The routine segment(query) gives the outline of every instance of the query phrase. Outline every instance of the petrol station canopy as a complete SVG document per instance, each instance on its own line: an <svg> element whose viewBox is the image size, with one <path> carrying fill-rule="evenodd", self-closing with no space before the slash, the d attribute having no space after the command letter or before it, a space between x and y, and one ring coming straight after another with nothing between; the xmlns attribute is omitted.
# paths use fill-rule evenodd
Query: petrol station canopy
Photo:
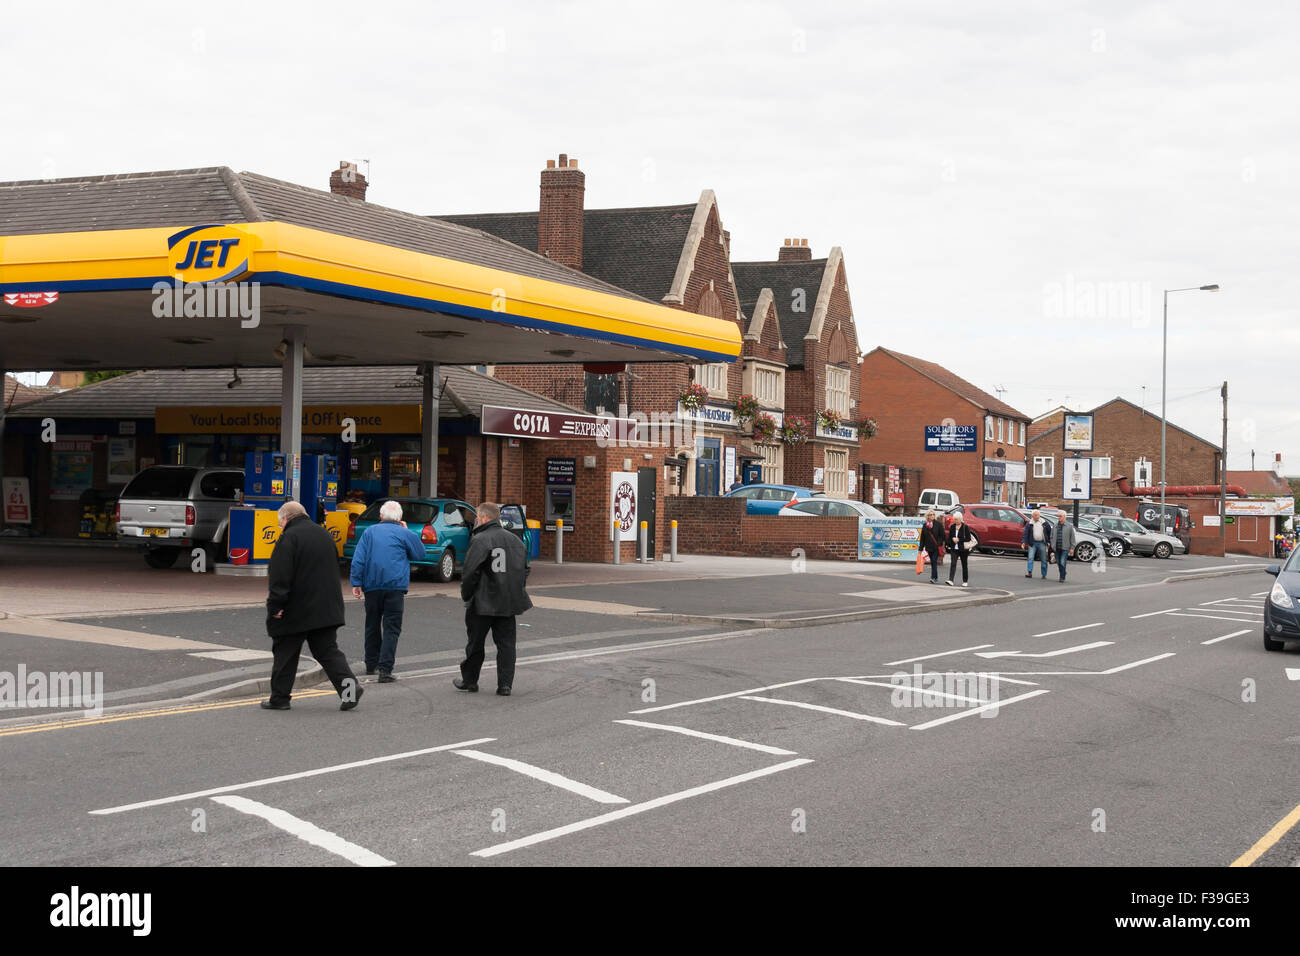
<svg viewBox="0 0 1300 956"><path fill-rule="evenodd" d="M741 353L737 324L669 308L583 274L484 232L249 173L216 168L0 184L0 293L59 293L58 300L36 309L0 303L0 365L10 370L281 367L287 328L305 345L305 364L331 366L569 362L732 361ZM229 290L257 288L257 321L237 314L239 298L221 304L222 316L184 314L185 284L219 283ZM160 294L159 283L169 283L174 291Z"/></svg>

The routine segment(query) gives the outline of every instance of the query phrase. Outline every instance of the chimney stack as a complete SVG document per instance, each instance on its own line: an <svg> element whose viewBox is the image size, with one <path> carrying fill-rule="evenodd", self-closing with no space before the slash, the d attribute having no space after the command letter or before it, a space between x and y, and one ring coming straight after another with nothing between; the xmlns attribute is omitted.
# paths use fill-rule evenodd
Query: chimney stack
<svg viewBox="0 0 1300 956"><path fill-rule="evenodd" d="M546 167L541 173L538 231L538 252L564 265L581 270L582 264L585 175L578 167L578 161L562 153L557 160L547 160Z"/></svg>
<svg viewBox="0 0 1300 956"><path fill-rule="evenodd" d="M357 164L345 161L341 161L338 169L330 174L329 184L331 193L359 200L365 201L368 184L365 176L359 173Z"/></svg>
<svg viewBox="0 0 1300 956"><path fill-rule="evenodd" d="M1275 453L1275 458L1273 468L1274 472L1277 476L1282 477L1283 473L1282 453Z"/></svg>
<svg viewBox="0 0 1300 956"><path fill-rule="evenodd" d="M778 262L811 261L812 255L806 238L785 238L783 246L779 249Z"/></svg>

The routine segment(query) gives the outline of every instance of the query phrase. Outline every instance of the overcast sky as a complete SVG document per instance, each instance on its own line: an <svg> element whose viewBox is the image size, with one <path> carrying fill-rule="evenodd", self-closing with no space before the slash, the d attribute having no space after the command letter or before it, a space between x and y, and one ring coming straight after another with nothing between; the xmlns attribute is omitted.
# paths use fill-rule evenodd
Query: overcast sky
<svg viewBox="0 0 1300 956"><path fill-rule="evenodd" d="M323 188L340 159L370 161L371 201L421 213L533 210L543 161L566 151L586 170L588 208L694 202L703 188L715 189L736 260L771 259L785 236L806 237L818 258L835 244L844 250L861 348L883 345L939 362L1033 417L1060 403L1086 410L1118 395L1160 410L1162 289L1220 283L1223 291L1170 296L1169 419L1217 443L1221 429L1218 385L1230 382L1229 467L1266 466L1280 450L1290 472L1300 473L1300 412L1286 387L1300 372L1296 230L1300 7L1288 2L1068 2L716 3L376 3L293 3L9 5L0 39L0 181L223 165Z"/></svg>

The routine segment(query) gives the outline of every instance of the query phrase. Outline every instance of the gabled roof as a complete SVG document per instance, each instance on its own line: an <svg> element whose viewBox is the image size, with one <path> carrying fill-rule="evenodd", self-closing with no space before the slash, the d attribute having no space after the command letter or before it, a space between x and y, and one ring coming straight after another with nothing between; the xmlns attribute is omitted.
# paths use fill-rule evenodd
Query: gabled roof
<svg viewBox="0 0 1300 956"><path fill-rule="evenodd" d="M57 389L40 386L35 387L26 385L13 376L5 375L4 380L3 407L7 409L39 399L48 395L57 394Z"/></svg>
<svg viewBox="0 0 1300 956"><path fill-rule="evenodd" d="M237 371L242 382L236 389L226 388L232 373L226 369L156 370L134 372L39 399L11 411L9 418L37 418L49 415L70 418L152 418L157 406L279 405L281 401L281 370L273 368L242 368ZM305 367L303 374L303 405L349 404L388 405L420 404L422 392L416 385L415 367ZM461 366L443 365L438 375L447 382L440 399L440 416L446 418L481 417L482 404L535 409L541 411L584 412L580 410Z"/></svg>
<svg viewBox="0 0 1300 956"><path fill-rule="evenodd" d="M1227 470L1226 475L1226 483L1239 485L1250 495L1283 496L1293 496L1293 491L1288 481L1271 470Z"/></svg>
<svg viewBox="0 0 1300 956"><path fill-rule="evenodd" d="M783 339L787 347L787 362L791 367L802 368L804 360L804 340L809 331L821 288L828 259L805 261L779 262L737 262L732 264L742 313L752 315L762 289L771 289ZM802 305L802 311L795 311L795 305Z"/></svg>
<svg viewBox="0 0 1300 956"><path fill-rule="evenodd" d="M698 203L684 205L583 210L583 273L657 302L670 293ZM525 212L451 215L439 217L444 221L483 231L534 252L538 247L538 211Z"/></svg>
<svg viewBox="0 0 1300 956"><path fill-rule="evenodd" d="M0 235L21 235L163 227L194 224L277 221L615 295L637 299L631 292L553 261L529 249L478 230L246 172L236 173L225 166L194 169L40 181L0 183Z"/></svg>
<svg viewBox="0 0 1300 956"><path fill-rule="evenodd" d="M955 374L940 365L878 346L873 352L880 352L891 357L937 383L942 387L992 414L1000 416L1028 422L1031 418L1026 414L1005 403Z"/></svg>
<svg viewBox="0 0 1300 956"><path fill-rule="evenodd" d="M1117 397L1083 413L1087 414L1094 414L1107 407L1119 403L1127 406L1131 409L1149 416L1158 421L1160 417L1148 411L1135 403L1121 397ZM1183 434L1218 451L1220 446L1201 437L1171 422L1166 421L1167 427ZM1047 435L1051 435L1064 427L1064 421L1062 423L1044 431L1030 435L1028 441L1032 443Z"/></svg>

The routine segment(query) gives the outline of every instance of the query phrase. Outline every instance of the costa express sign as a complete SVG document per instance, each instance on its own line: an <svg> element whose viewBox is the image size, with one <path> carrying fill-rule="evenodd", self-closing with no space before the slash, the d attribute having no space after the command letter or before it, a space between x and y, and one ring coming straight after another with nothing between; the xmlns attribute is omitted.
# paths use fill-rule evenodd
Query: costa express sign
<svg viewBox="0 0 1300 956"><path fill-rule="evenodd" d="M486 405L482 406L481 433L493 435L547 439L587 438L605 441L639 441L639 422L632 419L620 419L609 416L595 416Z"/></svg>
<svg viewBox="0 0 1300 956"><path fill-rule="evenodd" d="M254 240L250 234L235 227L217 224L190 227L174 234L168 238L169 266L178 280L187 283L231 282L248 271Z"/></svg>

